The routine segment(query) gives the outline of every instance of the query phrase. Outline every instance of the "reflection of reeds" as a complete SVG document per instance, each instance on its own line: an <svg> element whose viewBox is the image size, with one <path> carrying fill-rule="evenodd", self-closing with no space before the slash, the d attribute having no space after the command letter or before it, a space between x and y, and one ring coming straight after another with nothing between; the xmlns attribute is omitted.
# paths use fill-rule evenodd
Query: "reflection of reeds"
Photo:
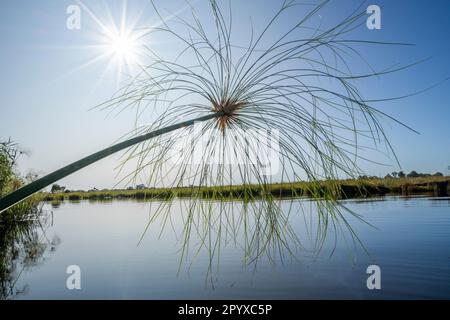
<svg viewBox="0 0 450 320"><path fill-rule="evenodd" d="M150 216L148 225L142 237L149 231L161 237L172 231L179 243L179 272L194 265L197 270L200 264L206 264L206 281L213 286L216 278L220 272L220 268L230 249L242 255L243 268L256 269L258 265L271 264L276 265L299 259L301 252L306 253L311 257L318 255L327 241L330 246L328 254L332 254L337 243L337 239L350 239L350 245L355 246L360 244L356 234L351 229L341 210L328 206L328 201L311 201L307 199L278 200L273 198L253 201L244 201L204 200L196 198L159 201L150 202Z"/></svg>
<svg viewBox="0 0 450 320"><path fill-rule="evenodd" d="M27 287L18 288L17 282L24 270L30 269L43 261L43 255L50 245L52 252L61 241L57 238L51 240L47 239L45 233L50 223L49 217L36 212L30 212L26 215L22 214L19 222L16 216L12 216L10 221L8 214L3 215L0 220L0 299L12 299L26 292Z"/></svg>
<svg viewBox="0 0 450 320"><path fill-rule="evenodd" d="M256 266L260 258L266 258L270 261L278 261L278 255L283 256L290 252L292 246L299 244L286 216L271 201L255 202L238 202L208 201L192 199L178 201L164 202L152 213L151 224L160 223L161 227L160 231L161 235L169 225L174 225L173 220L183 220L179 229L172 227L180 242L180 271L185 263L192 265L195 261L196 257L200 255L206 256L207 262L207 279L212 281L213 275L219 268L221 260L221 251L230 245L243 251L243 261L245 265Z"/></svg>

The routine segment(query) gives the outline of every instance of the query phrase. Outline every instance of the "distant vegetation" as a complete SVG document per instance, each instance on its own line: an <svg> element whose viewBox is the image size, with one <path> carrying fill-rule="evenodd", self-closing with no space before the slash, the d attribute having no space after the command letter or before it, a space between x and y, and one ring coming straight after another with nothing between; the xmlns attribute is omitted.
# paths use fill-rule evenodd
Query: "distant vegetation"
<svg viewBox="0 0 450 320"><path fill-rule="evenodd" d="M225 198L241 200L249 200L269 195L275 197L313 197L332 196L339 199L377 196L389 194L401 194L405 195L414 194L432 193L439 196L448 194L448 186L450 177L446 177L441 173L427 174L411 171L408 175L401 171L390 173L383 178L372 176L361 176L357 179L314 182L277 183L266 185L250 185L211 187L198 187L194 186L174 188L148 188L143 184L119 190L113 190L93 188L87 191L82 190L72 191L63 186L56 184L52 185L50 193L41 193L15 206L2 215L2 221L6 218L19 219L24 216L35 213L37 209L37 205L40 200L57 202L67 200L75 201L80 200L133 199L156 199L167 200L178 197L186 197L197 196L207 199L214 199ZM36 175L30 174L23 178L15 170L16 161L21 152L14 142L9 141L0 143L0 197L20 187L28 181L34 179Z"/></svg>
<svg viewBox="0 0 450 320"><path fill-rule="evenodd" d="M224 198L248 200L260 197L264 194L276 197L298 197L323 196L332 192L336 198L354 198L376 196L390 194L406 195L411 194L436 193L437 187L446 190L435 195L446 195L448 191L448 185L450 177L445 177L441 174L418 174L414 171L407 175L400 173L388 175L384 178L362 176L355 180L347 180L325 181L318 183L299 182L278 184L277 183L264 186L258 185L225 186L221 187L200 187L158 188L146 188L142 185L120 190L101 190L93 189L89 191L68 191L44 194L44 200L49 201L80 200L134 199L171 199L177 197L184 197L199 196L206 199Z"/></svg>
<svg viewBox="0 0 450 320"><path fill-rule="evenodd" d="M394 172L390 174L387 175L386 178L406 178L404 177L410 178L429 177L444 177L443 173L437 172L433 174L423 173L419 173L415 171L411 171L410 173L405 175L406 174L402 171L398 172Z"/></svg>
<svg viewBox="0 0 450 320"><path fill-rule="evenodd" d="M61 186L57 184L53 184L51 188L51 193L57 193L64 192L66 191L66 187Z"/></svg>
<svg viewBox="0 0 450 320"><path fill-rule="evenodd" d="M400 172L393 172L388 174L383 178L386 179L393 179L414 178L435 177L444 177L443 173L438 172L434 173L435 174L422 173L417 173L416 171L412 171L408 174L406 174L402 171L398 171ZM374 176L360 176L359 179L380 179L380 177Z"/></svg>

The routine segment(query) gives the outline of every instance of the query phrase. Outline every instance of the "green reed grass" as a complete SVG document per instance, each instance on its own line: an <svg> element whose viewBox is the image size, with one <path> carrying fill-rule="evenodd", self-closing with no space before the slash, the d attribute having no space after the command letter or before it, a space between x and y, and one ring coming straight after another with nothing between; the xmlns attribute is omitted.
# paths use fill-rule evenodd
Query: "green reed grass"
<svg viewBox="0 0 450 320"><path fill-rule="evenodd" d="M200 15L194 6L189 4L191 12L189 18L171 14L168 20L152 2L161 22L149 30L149 34L161 37L178 46L172 58L160 55L149 45L147 49L149 63L142 66L142 72L101 108L117 112L134 109L137 121L148 112L158 115L152 125L135 127L129 136L141 135L146 132L171 125L181 119L221 113L219 117L205 121L201 130L197 131L190 125L170 135L160 136L135 146L126 153L119 167L122 173L131 162L135 164L133 171L125 173L121 182L135 183L144 176L150 188L176 190L191 185L188 204L183 210L188 212L182 238L182 257L186 255L191 235L199 232L204 240L198 247L207 248L212 257L220 251L222 234L222 218L228 225L232 217L223 204L227 199L223 187L239 186L240 197L245 203L245 215L252 215L262 226L246 231L250 236L246 256L255 258L261 255L259 249L266 248L271 239L277 239L277 246L287 249L287 242L281 239L290 231L278 225L287 226L278 200L274 199L271 189L272 183L277 182L289 187L292 194L296 194L295 182L304 181L303 189L311 197L317 200L318 230L316 234L320 248L330 230L334 232L347 230L355 244L359 241L347 220L348 215L360 217L337 200L343 192L339 177L355 178L364 174L359 165L361 161L371 161L364 156L363 150L385 148L395 157L395 153L383 129L383 120L389 120L411 129L376 108L374 104L391 99L365 99L357 84L364 79L386 76L411 66L404 66L377 71L369 66L372 71L364 73L354 71L350 60L359 59L365 63L364 55L358 50L361 46L406 45L399 43L385 43L355 38L353 34L356 29L364 27L367 15L361 6L336 24L319 26L313 21L331 1L325 1L313 6L293 1L284 1L266 24L256 28L249 24L249 36L247 45L234 43L234 35L243 30L235 30L232 7L210 0L210 15ZM274 178L265 174L262 162L252 162L257 151L246 143L250 138L280 155L280 173ZM169 191L165 201L154 205L148 227L158 219L166 226L177 193ZM279 151L254 132L258 130L277 130L279 134ZM241 156L246 164L225 164L228 157L237 154ZM280 32L281 21L292 13L296 14L296 21L290 15L291 26ZM199 162L195 162L197 147L203 143L202 156ZM187 137L191 138L175 156L173 152ZM218 229L215 240L210 238L213 227ZM215 158L223 160L218 164L211 164L210 160ZM216 129L215 133L207 135L208 129ZM233 135L238 129L244 136Z"/></svg>
<svg viewBox="0 0 450 320"><path fill-rule="evenodd" d="M111 99L98 107L117 112L135 110L137 123L148 112L155 116L152 124L134 128L116 151L128 148L119 166L121 174L131 162L136 165L131 172L126 172L121 182L134 183L144 175L149 186L160 190L165 200L152 205L149 225L161 218L163 228L168 223L176 194L162 190L196 185L197 192L191 192L187 204L183 210L187 215L182 235L182 257L186 256L192 233L200 234L203 240L197 248L207 248L213 261L220 249L223 236L235 233L221 224L230 225L234 218L226 206L221 187L239 185L245 206L242 219L244 227L249 216L255 219L256 227L244 229L248 237L245 246L248 259L253 261L269 248L291 252L286 238L292 235L280 203L270 192L272 182L288 185L304 180L307 193L317 201L318 226L316 234L319 248L329 233L347 230L355 244L359 241L347 220L348 215L360 217L337 201L342 185L337 181L340 176L354 178L363 174L359 166L361 161L371 161L364 157L363 150L385 148L396 157L383 129L383 120L387 119L405 126L373 105L390 99L366 99L357 87L360 81L374 77L383 77L402 70L409 66L360 73L353 70L351 60L358 59L365 63L365 57L358 50L361 46L404 45L399 43L385 43L354 38L354 30L365 26L366 12L360 7L337 23L326 26L314 22L330 1L325 1L313 6L293 1L283 1L266 24L256 28L248 24L249 37L246 45L234 43L234 34L243 31L234 29L233 10L210 0L209 15L199 15L194 6L189 3L191 14L188 18L173 14L167 20L152 1L153 8L162 21L149 29L149 35L159 35L175 44L173 58L159 54L149 45L147 49L148 63L142 65L142 71ZM253 164L257 146L247 145L250 138L276 152L280 158L281 167L276 179L264 173L264 165L260 159ZM110 149L82 160L82 166L71 165L44 183L67 175L110 154ZM279 146L268 145L257 130L279 131ZM185 119L203 119L203 129L196 132L192 121L183 126L177 125ZM225 164L227 157L238 154L245 164ZM204 143L200 162L195 164L195 153L200 143ZM192 138L176 155L172 152L188 137ZM291 25L282 31L282 21L290 21ZM218 228L215 239L212 238L211 228ZM212 165L210 159L221 159L220 164ZM246 133L240 136L233 134L237 129ZM216 129L216 133L206 134L209 129ZM327 181L327 188L323 188L323 180ZM204 190L209 187L205 197Z"/></svg>

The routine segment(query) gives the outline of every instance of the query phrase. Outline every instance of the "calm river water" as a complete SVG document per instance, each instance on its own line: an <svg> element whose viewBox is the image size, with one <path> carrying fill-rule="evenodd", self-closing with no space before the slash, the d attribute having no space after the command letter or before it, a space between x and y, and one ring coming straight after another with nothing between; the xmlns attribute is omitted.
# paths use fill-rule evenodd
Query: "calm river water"
<svg viewBox="0 0 450 320"><path fill-rule="evenodd" d="M1 279L5 298L27 299L283 299L385 299L450 298L450 199L416 198L408 199L393 197L378 201L344 201L344 205L362 216L364 222L348 213L325 213L319 214L316 203L306 200L284 200L276 206L279 211L269 214L256 203L248 206L235 202L214 205L210 211L203 205L190 208L186 200L176 200L168 210L155 214L158 203L127 201L63 203L58 206L46 204L44 208L50 215L33 236L33 246L28 242L20 244L23 252L17 254L7 278ZM367 268L372 264L380 267L381 290L368 290L367 285ZM81 290L67 289L67 268L74 265L79 267Z"/></svg>

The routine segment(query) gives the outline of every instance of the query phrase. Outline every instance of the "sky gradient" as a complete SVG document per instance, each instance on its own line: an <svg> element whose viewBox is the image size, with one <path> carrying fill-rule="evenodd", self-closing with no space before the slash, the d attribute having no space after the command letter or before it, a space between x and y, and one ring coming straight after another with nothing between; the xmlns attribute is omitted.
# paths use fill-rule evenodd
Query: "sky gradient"
<svg viewBox="0 0 450 320"><path fill-rule="evenodd" d="M0 88L0 140L10 137L30 154L20 160L19 168L22 173L32 168L43 175L109 145L131 130L134 122L134 113L110 114L106 111L92 110L92 107L110 98L118 87L117 68L113 65L108 69L109 59L101 59L81 68L87 62L98 56L99 27L84 10L81 14L81 30L67 30L66 25L66 8L77 1L25 0L2 2L0 13ZM386 98L410 94L437 84L441 84L414 97L377 104L378 108L420 132L418 135L398 125L387 123L386 131L401 163L400 169L393 160L374 153L374 160L384 162L386 167L368 163L361 166L371 175L382 175L394 171L441 172L448 175L450 163L450 82L441 82L450 76L450 40L450 1L442 0L433 1L377 0L363 5L378 4L382 11L382 30L370 30L363 27L355 33L363 39L412 43L416 46L399 48L373 47L363 53L372 66L381 68L399 64L407 64L426 59L423 63L391 76L363 83L362 88L367 97ZM65 179L60 183L72 189L109 188L116 184L118 156L112 156ZM271 15L281 3L280 1L230 1L234 12L250 16L256 25ZM121 19L122 1L107 1L85 0L85 4L107 24ZM148 1L128 0L127 21L136 21L136 26L147 26L155 20L155 14ZM333 19L356 8L362 1L334 1L321 13L322 19ZM185 1L155 1L161 7L176 11L185 7ZM161 39L149 39L147 45L170 51L171 44ZM245 21L237 21L238 25L246 26ZM151 123L151 116L143 121ZM205 7L199 6L201 15Z"/></svg>

